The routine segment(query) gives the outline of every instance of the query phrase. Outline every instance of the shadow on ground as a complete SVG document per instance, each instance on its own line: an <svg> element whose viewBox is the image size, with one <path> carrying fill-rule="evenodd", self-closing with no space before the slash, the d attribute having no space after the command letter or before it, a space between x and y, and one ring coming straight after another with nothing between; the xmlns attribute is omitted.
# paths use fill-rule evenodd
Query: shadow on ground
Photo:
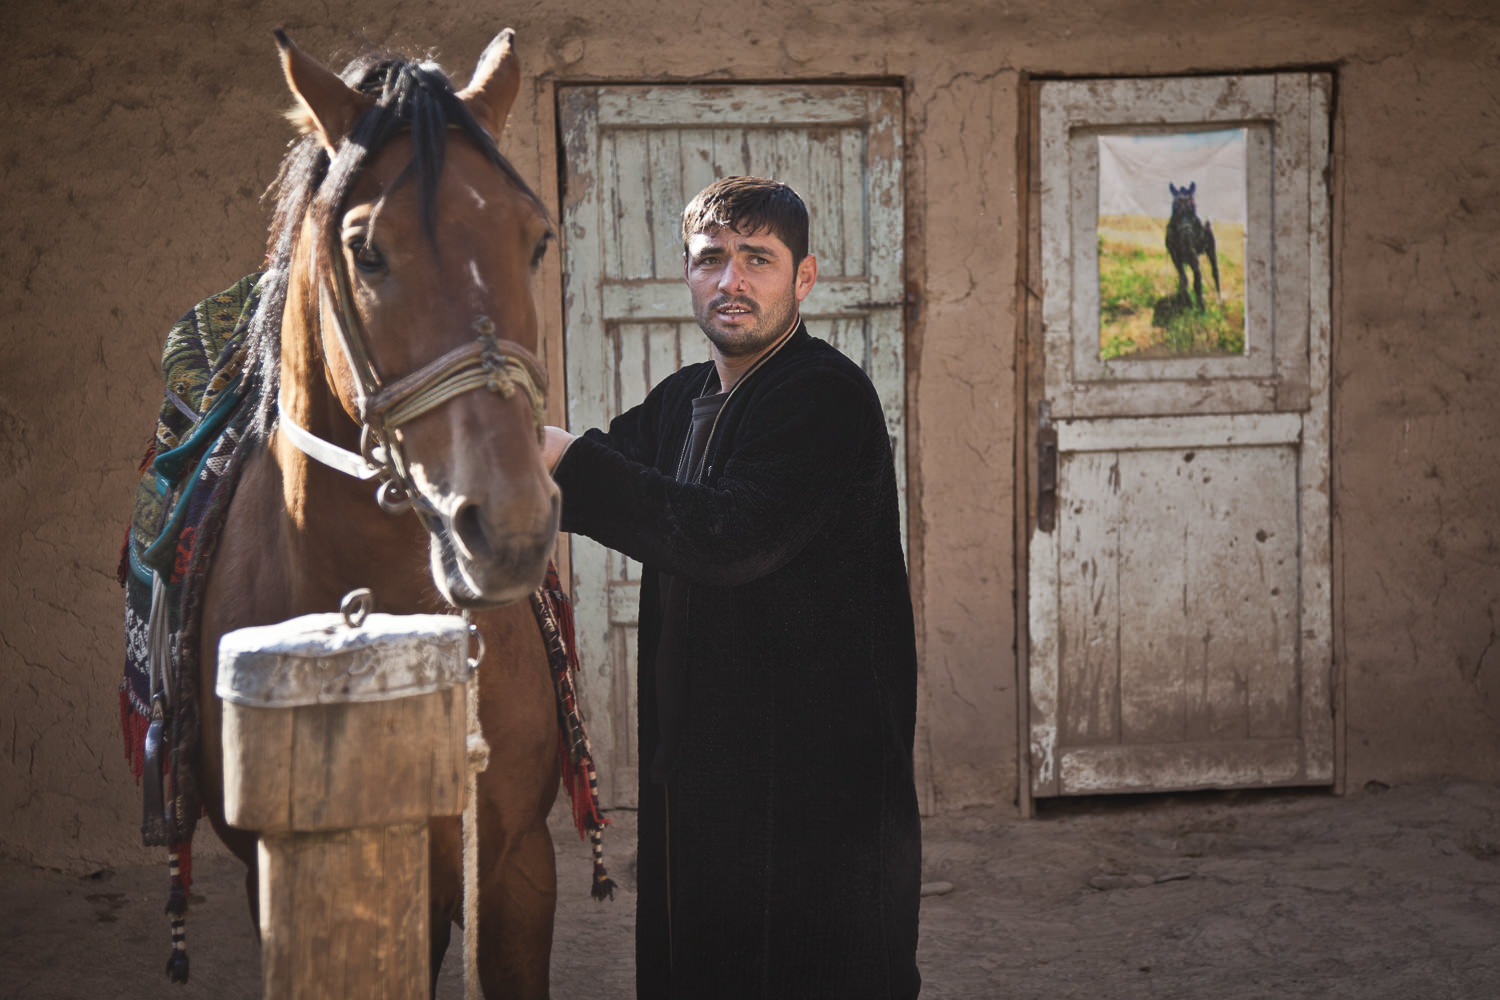
<svg viewBox="0 0 1500 1000"><path fill-rule="evenodd" d="M1326 998L1492 998L1500 990L1500 785L1449 783L1387 789L1376 785L1341 798L1317 792L1234 793L1101 799L1051 805L1035 821L1016 820L1004 809L979 810L924 821L924 877L934 894L923 897L920 956L925 998L1181 998L1191 1000ZM170 940L162 908L165 873L155 865L77 875L0 862L0 999L37 1000L56 998L259 998L258 958L235 861L205 850L198 864L189 933L193 980L173 988L162 974ZM560 907L553 957L553 995L563 1000L633 996L634 815L617 811L607 842L608 861L622 889L609 904L589 899L589 855L559 810L552 823L559 853ZM461 956L455 944L440 981L441 1000L462 998Z"/></svg>

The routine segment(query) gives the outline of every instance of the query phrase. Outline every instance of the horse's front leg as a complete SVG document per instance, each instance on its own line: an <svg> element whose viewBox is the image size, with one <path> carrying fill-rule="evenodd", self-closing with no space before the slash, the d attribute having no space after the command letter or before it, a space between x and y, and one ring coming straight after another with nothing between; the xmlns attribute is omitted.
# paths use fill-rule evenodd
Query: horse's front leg
<svg viewBox="0 0 1500 1000"><path fill-rule="evenodd" d="M480 718L490 749L489 767L478 778L480 862L480 980L487 998L542 1000L549 996L549 968L556 894L555 857L546 819L559 790L555 696L542 641L528 601L487 613L481 620L489 653L480 668Z"/></svg>
<svg viewBox="0 0 1500 1000"><path fill-rule="evenodd" d="M478 967L484 995L489 998L544 998L548 996L550 950L555 891L552 843L544 822L518 831L516 817L490 807L511 797L508 790L497 791L480 776L480 894ZM435 998L440 969L451 944L453 924L463 922L463 855L460 819L446 816L431 823L430 906L431 991ZM503 772L495 770L500 756L492 748L491 779L504 785ZM453 961L465 960L461 950Z"/></svg>
<svg viewBox="0 0 1500 1000"><path fill-rule="evenodd" d="M480 980L485 997L524 1000L545 1000L549 997L550 962L556 894L556 877L553 845L545 821L529 823L525 829L496 829L507 824L492 818L487 830L481 825L480 842L484 865L480 874Z"/></svg>

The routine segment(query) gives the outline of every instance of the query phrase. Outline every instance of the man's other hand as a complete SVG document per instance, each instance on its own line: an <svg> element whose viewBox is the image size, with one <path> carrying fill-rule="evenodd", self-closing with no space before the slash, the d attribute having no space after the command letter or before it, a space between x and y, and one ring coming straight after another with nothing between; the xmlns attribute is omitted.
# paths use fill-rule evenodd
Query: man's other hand
<svg viewBox="0 0 1500 1000"><path fill-rule="evenodd" d="M546 425L544 429L543 450L543 457L549 472L554 471L563 454L575 437L562 428Z"/></svg>

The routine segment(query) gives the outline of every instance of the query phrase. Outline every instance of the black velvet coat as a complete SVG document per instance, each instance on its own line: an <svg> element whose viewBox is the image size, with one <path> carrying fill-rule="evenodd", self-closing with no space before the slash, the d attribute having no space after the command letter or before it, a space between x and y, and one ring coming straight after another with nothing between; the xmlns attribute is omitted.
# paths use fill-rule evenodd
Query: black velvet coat
<svg viewBox="0 0 1500 1000"><path fill-rule="evenodd" d="M554 473L564 495L563 529L587 535L643 563L639 628L640 786L637 940L638 998L648 999L874 1000L915 997L920 834L912 770L916 675L913 621L903 554L891 450L879 399L861 369L803 328L733 388L709 441L701 484L674 481L696 396L719 388L710 362L688 367L662 381L642 404L572 443ZM680 627L682 719L665 783L652 782L651 765L660 741L656 668L662 614L661 573L686 582L685 615Z"/></svg>

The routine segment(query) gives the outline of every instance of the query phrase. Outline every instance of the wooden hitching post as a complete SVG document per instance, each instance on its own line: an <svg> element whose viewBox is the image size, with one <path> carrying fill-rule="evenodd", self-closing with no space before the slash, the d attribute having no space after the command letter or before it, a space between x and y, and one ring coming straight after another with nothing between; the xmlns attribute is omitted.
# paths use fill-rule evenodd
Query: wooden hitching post
<svg viewBox="0 0 1500 1000"><path fill-rule="evenodd" d="M462 812L466 779L466 702L468 634L461 618L433 615L370 615L355 627L335 613L231 632L221 639L217 691L224 704L223 739L226 820L232 825L260 832L259 863L263 979L266 998L378 998L424 1000L429 995L428 819Z"/></svg>

